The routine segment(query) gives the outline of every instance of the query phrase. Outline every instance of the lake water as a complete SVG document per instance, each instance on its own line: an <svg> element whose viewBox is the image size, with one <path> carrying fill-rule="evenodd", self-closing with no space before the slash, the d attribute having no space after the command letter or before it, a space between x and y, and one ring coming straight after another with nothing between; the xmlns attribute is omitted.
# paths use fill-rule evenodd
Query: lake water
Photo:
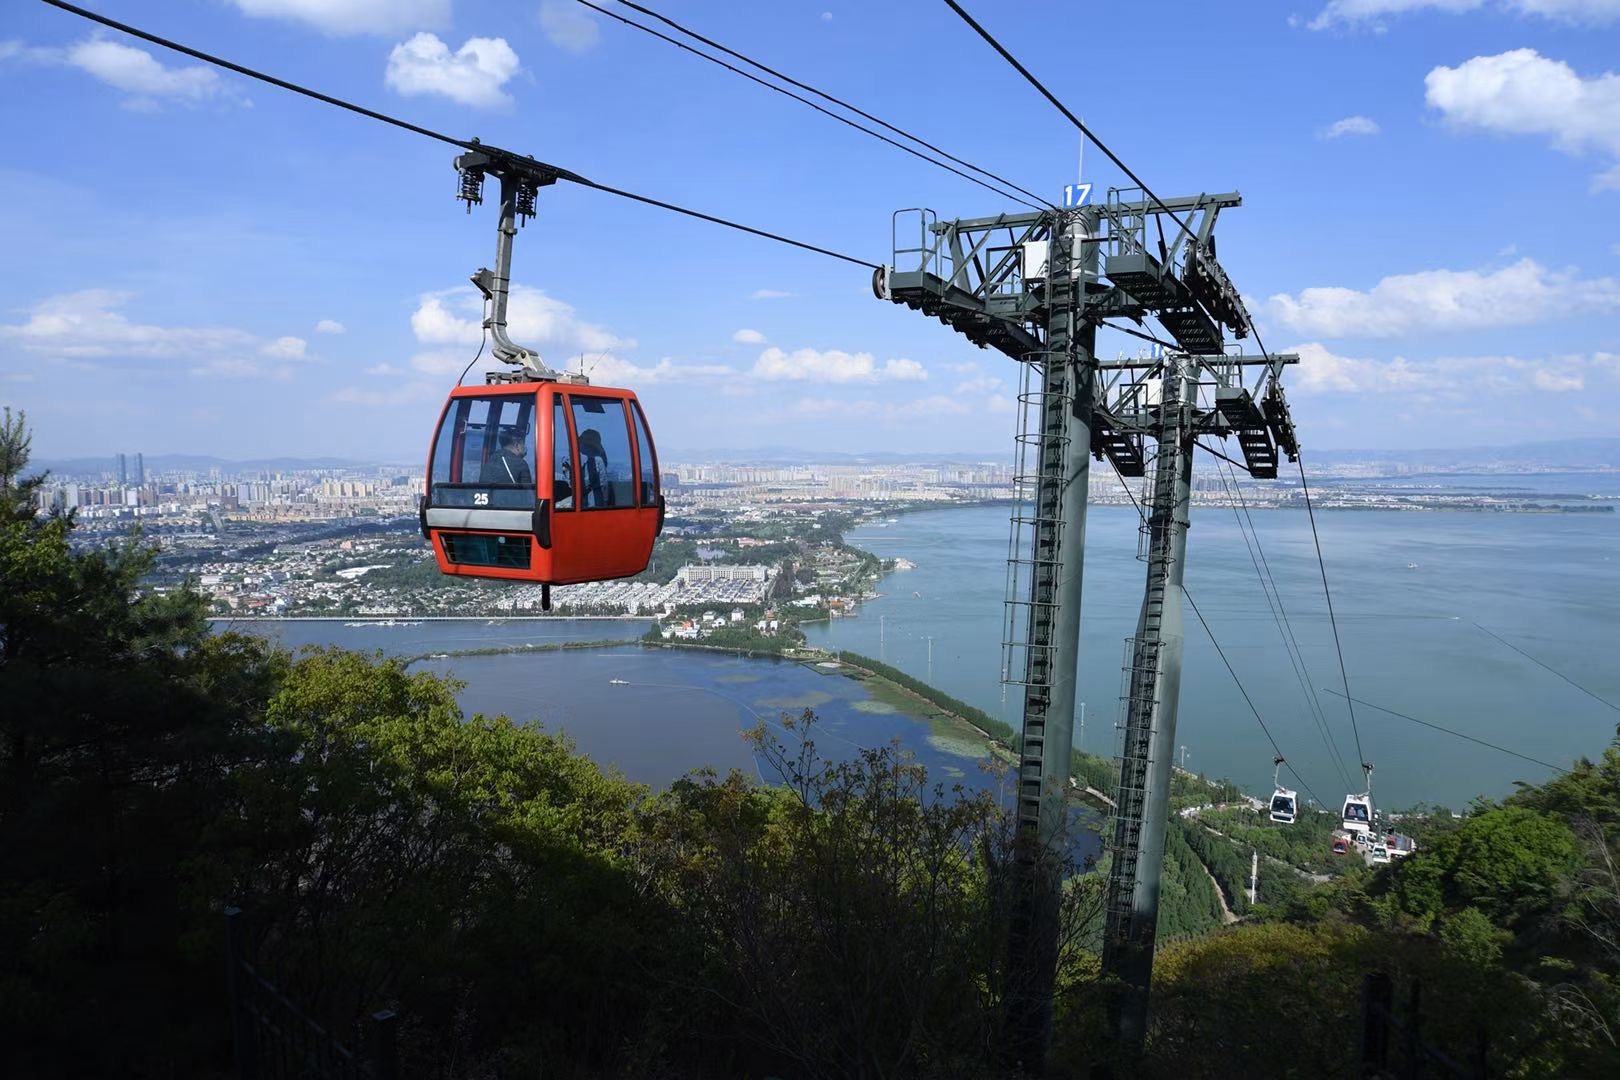
<svg viewBox="0 0 1620 1080"><path fill-rule="evenodd" d="M1600 752L1614 736L1618 714L1480 631L1479 623L1612 702L1620 701L1620 515L1334 512L1317 515L1351 687L1356 697L1556 764ZM503 712L567 731L585 752L641 781L661 785L695 767L757 769L737 730L810 704L823 717L827 752L899 737L942 779L978 782L975 761L939 744L921 721L876 713L860 684L792 664L687 651L637 649L451 658L430 665L469 681L461 699L468 711ZM1543 780L1548 769L1360 705L1353 730L1342 698L1319 693L1331 737L1351 776L1342 776L1292 667L1231 510L1197 507L1189 540L1188 587L1285 754L1318 798L1332 802L1359 783L1356 762L1375 763L1374 793L1389 807L1428 802L1458 807L1477 795L1506 795L1516 779ZM916 513L853 532L850 541L882 555L908 558L917 568L889 575L858 618L806 627L812 644L875 655L1018 726L1018 695L1000 689L1000 633L1006 547L1006 507L988 506ZM1130 508L1093 506L1089 515L1079 696L1086 704L1082 746L1105 756L1116 751L1124 639L1134 630L1145 568L1135 557L1138 519ZM274 635L290 647L326 643L406 655L528 643L634 638L646 631L645 621L556 619L423 621L417 625L349 626L333 620L241 621L233 626ZM1190 767L1263 791L1270 783L1272 749L1197 622L1189 613L1178 737ZM1256 511L1253 518L1315 688L1341 688L1307 516L1298 511ZM1590 477L1443 477L1448 484L1602 492Z"/></svg>
<svg viewBox="0 0 1620 1080"><path fill-rule="evenodd" d="M601 648L519 654L451 657L418 661L416 667L453 676L466 684L458 696L465 712L501 713L569 734L580 751L638 781L662 788L691 770L710 765L722 774L734 768L775 783L778 779L740 734L762 720L784 744L799 745L779 724L782 717L813 708L818 718L811 735L821 755L835 760L896 740L928 770L931 781L1004 795L1000 779L983 768L988 750L982 739L946 735L873 699L861 683L829 670L793 662L693 650L612 646ZM338 620L236 620L215 625L269 637L290 648L330 644L399 656L532 643L632 639L646 632L646 620L548 618L527 620L404 620L392 625L350 625ZM1094 833L1082 828L1076 839L1077 857L1095 856L1101 845Z"/></svg>
<svg viewBox="0 0 1620 1080"><path fill-rule="evenodd" d="M1317 515L1352 694L1361 699L1555 763L1601 752L1613 738L1620 715L1481 632L1479 623L1614 703L1620 699L1620 514L1531 515L1439 512L1336 512ZM849 540L880 555L910 559L917 568L889 575L858 617L809 627L810 643L875 655L1019 726L1019 698L999 685L1001 612L1007 542L1007 508L991 506L902 515L893 525L862 527ZM1321 800L1337 801L1360 776L1341 777L1292 667L1231 510L1196 507L1188 544L1187 586L1286 755ZM1460 807L1476 795L1506 795L1516 779L1543 780L1550 770L1364 706L1354 708L1361 751L1342 698L1319 695L1332 737L1352 773L1361 759L1375 764L1374 793L1389 807L1425 802ZM1088 520L1079 697L1086 702L1083 748L1106 755L1116 752L1124 639L1134 631L1146 566L1135 558L1139 518L1130 507L1091 507ZM1189 611L1177 743L1186 745L1188 767L1269 791L1273 751L1203 631ZM1340 677L1307 516L1281 509L1252 515L1314 686L1339 689ZM1444 478L1489 486L1596 491L1589 482L1495 477Z"/></svg>

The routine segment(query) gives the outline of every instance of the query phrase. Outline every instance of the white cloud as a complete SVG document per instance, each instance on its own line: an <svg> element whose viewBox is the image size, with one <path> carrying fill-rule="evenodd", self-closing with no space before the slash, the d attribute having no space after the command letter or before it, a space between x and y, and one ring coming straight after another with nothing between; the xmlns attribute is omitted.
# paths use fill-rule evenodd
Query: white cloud
<svg viewBox="0 0 1620 1080"><path fill-rule="evenodd" d="M734 369L721 365L691 364L677 363L669 358L662 358L652 365L639 365L609 353L585 358L572 364L572 370L584 370L594 384L635 387L693 379L732 376L736 374Z"/></svg>
<svg viewBox="0 0 1620 1080"><path fill-rule="evenodd" d="M262 355L276 359L291 360L300 360L307 359L307 342L303 339L293 336L282 336L261 346L259 351Z"/></svg>
<svg viewBox="0 0 1620 1080"><path fill-rule="evenodd" d="M589 51L599 43L600 35L596 21L589 13L573 0L541 0L538 15L538 21L545 36L554 44L568 51L579 53Z"/></svg>
<svg viewBox="0 0 1620 1080"><path fill-rule="evenodd" d="M918 362L907 358L896 358L886 361L880 374L881 378L896 381L924 381L928 378L926 369Z"/></svg>
<svg viewBox="0 0 1620 1080"><path fill-rule="evenodd" d="M321 334L342 334L346 332L346 327L340 322L329 319L323 319L318 321L314 328L315 332Z"/></svg>
<svg viewBox="0 0 1620 1080"><path fill-rule="evenodd" d="M830 11L823 11L820 15L820 21L827 22L833 21L834 17L833 13Z"/></svg>
<svg viewBox="0 0 1620 1080"><path fill-rule="evenodd" d="M519 344L554 356L549 362L560 364L564 356L634 348L637 343L578 317L573 307L530 286L513 287L508 303L508 327L510 336ZM423 295L410 321L417 341L431 345L463 345L476 347L481 338L481 299L475 290L466 286Z"/></svg>
<svg viewBox="0 0 1620 1080"><path fill-rule="evenodd" d="M1570 392L1583 390L1585 386L1585 376L1578 372L1564 372L1541 369L1533 372L1533 385L1540 389L1551 392Z"/></svg>
<svg viewBox="0 0 1620 1080"><path fill-rule="evenodd" d="M880 366L871 353L852 353L836 350L800 349L790 353L776 347L769 347L761 353L750 372L756 378L773 381L803 381L812 380L837 383L891 381L921 381L927 378L926 370L916 361L904 358L890 359Z"/></svg>
<svg viewBox="0 0 1620 1080"><path fill-rule="evenodd" d="M1347 357L1335 354L1318 342L1311 342L1282 350L1300 354L1301 364L1290 370L1289 389L1301 395L1325 394L1384 395L1400 394L1420 400L1477 398L1483 395L1521 395L1528 392L1565 393L1585 389L1589 377L1607 372L1611 378L1620 375L1609 354L1567 355L1533 359L1510 356L1443 357L1415 361L1399 355L1389 360Z"/></svg>
<svg viewBox="0 0 1620 1080"><path fill-rule="evenodd" d="M1426 10L1447 14L1467 13L1485 7L1488 0L1330 0L1321 12L1307 24L1311 30L1322 30L1339 25L1371 24L1382 30L1381 18ZM1519 15L1532 15L1563 23L1586 24L1604 24L1620 18L1620 0L1492 0L1491 6Z"/></svg>
<svg viewBox="0 0 1620 1080"><path fill-rule="evenodd" d="M508 305L508 330L513 340L540 353L544 362L555 369L586 370L593 382L632 386L735 374L734 369L720 365L684 364L665 357L652 366L636 365L621 354L636 347L636 342L580 317L572 306L529 286L514 287ZM477 292L469 287L461 287L423 295L411 317L412 332L419 343L433 347L412 355L408 363L413 370L434 375L458 375L473 357L483 333L481 325L482 300ZM494 366L486 349L479 370Z"/></svg>
<svg viewBox="0 0 1620 1080"><path fill-rule="evenodd" d="M761 288L756 290L751 294L750 299L757 300L767 300L791 298L796 295L790 292L772 289Z"/></svg>
<svg viewBox="0 0 1620 1080"><path fill-rule="evenodd" d="M307 23L326 33L340 35L363 33L390 34L448 26L451 14L451 0L230 0L242 13L249 16L286 18Z"/></svg>
<svg viewBox="0 0 1620 1080"><path fill-rule="evenodd" d="M732 337L733 341L741 344L756 345L766 344L767 339L764 334L756 330L744 328L735 331Z"/></svg>
<svg viewBox="0 0 1620 1080"><path fill-rule="evenodd" d="M1620 187L1620 75L1611 72L1585 79L1566 63L1544 57L1532 49L1522 48L1491 56L1477 56L1453 68L1440 65L1426 75L1426 102L1457 127L1471 127L1500 134L1549 136L1559 150L1574 156L1592 150L1617 160L1615 168L1597 178L1595 187Z"/></svg>
<svg viewBox="0 0 1620 1080"><path fill-rule="evenodd" d="M163 372L183 369L194 375L289 378L294 371L289 363L309 360L306 341L290 335L267 340L239 328L170 326L134 321L121 311L134 298L132 293L102 289L91 289L48 297L34 305L23 323L0 325L0 348L10 346L52 362L70 364L97 371L129 374L139 368L130 361L161 361L145 370Z"/></svg>
<svg viewBox="0 0 1620 1080"><path fill-rule="evenodd" d="M118 310L134 298L132 293L101 289L91 289L49 297L34 306L26 322L19 325L0 325L0 341L13 341L25 350L47 356L88 358L126 356L165 358L210 351L251 350L259 341L247 332L230 328L168 327L134 322Z"/></svg>
<svg viewBox="0 0 1620 1080"><path fill-rule="evenodd" d="M233 85L222 80L214 70L200 65L167 67L146 50L96 36L62 48L33 47L16 40L0 41L0 61L19 60L26 63L74 67L129 95L123 103L128 108L143 110L153 109L166 102L192 106L213 100L247 102Z"/></svg>
<svg viewBox="0 0 1620 1080"><path fill-rule="evenodd" d="M454 54L435 34L419 33L393 48L388 60L385 81L390 88L403 95L439 94L464 105L483 107L507 104L512 99L501 89L520 69L519 57L503 38L470 38Z"/></svg>
<svg viewBox="0 0 1620 1080"><path fill-rule="evenodd" d="M1356 135L1369 136L1378 134L1380 130L1379 125L1370 118L1358 114L1336 121L1322 130L1319 134L1320 138L1328 140L1339 138L1348 135Z"/></svg>
<svg viewBox="0 0 1620 1080"><path fill-rule="evenodd" d="M154 98L169 98L194 102L217 96L220 91L220 80L213 70L200 66L167 68L146 51L109 40L93 39L69 47L65 55L68 63L121 90Z"/></svg>
<svg viewBox="0 0 1620 1080"><path fill-rule="evenodd" d="M963 380L956 385L954 392L960 395L969 396L983 396L1006 393L1007 388L1005 382L1002 378L991 375L980 375Z"/></svg>
<svg viewBox="0 0 1620 1080"><path fill-rule="evenodd" d="M1309 287L1297 295L1276 294L1267 302L1272 315L1288 327L1303 334L1327 337L1387 337L1426 331L1466 330L1531 323L1555 316L1620 310L1620 281L1613 278L1580 279L1572 272L1552 272L1528 257L1494 272L1435 270L1385 277L1367 292L1339 287Z"/></svg>

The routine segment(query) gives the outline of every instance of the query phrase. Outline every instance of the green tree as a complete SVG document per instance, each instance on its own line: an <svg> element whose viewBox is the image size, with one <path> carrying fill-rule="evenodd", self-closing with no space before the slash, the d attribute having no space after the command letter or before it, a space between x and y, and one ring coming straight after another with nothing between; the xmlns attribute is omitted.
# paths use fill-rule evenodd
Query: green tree
<svg viewBox="0 0 1620 1080"><path fill-rule="evenodd" d="M1448 952L1466 962L1480 968L1493 968L1501 960L1503 943L1512 936L1495 926L1488 916L1475 907L1468 907L1443 919L1438 933Z"/></svg>
<svg viewBox="0 0 1620 1080"><path fill-rule="evenodd" d="M197 838L211 829L229 800L231 770L271 752L253 713L273 674L273 660L262 643L208 635L200 597L184 592L157 594L141 589L154 552L136 541L82 553L70 549L71 516L37 517L21 494L38 485L20 476L27 465L27 430L7 416L3 439L5 506L0 512L0 848L5 854L0 890L0 1042L16 1076L162 1072L213 1044L219 1030L217 953L199 954L193 931L206 914L189 885L198 861ZM96 1016L97 1038L86 1038L85 1016Z"/></svg>

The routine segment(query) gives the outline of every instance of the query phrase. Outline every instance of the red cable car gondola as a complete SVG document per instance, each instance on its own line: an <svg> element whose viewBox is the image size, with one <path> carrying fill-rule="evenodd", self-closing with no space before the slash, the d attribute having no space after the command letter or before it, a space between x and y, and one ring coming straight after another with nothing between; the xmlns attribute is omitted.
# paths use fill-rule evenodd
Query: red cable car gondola
<svg viewBox="0 0 1620 1080"><path fill-rule="evenodd" d="M421 524L443 573L562 585L631 576L646 568L664 515L654 446L639 402L632 391L577 382L526 381L454 388L445 407L429 454L427 495L420 506Z"/></svg>
<svg viewBox="0 0 1620 1080"><path fill-rule="evenodd" d="M419 504L419 521L443 574L541 583L543 608L549 608L549 586L631 576L645 570L664 517L655 449L640 403L630 390L590 385L585 375L548 369L536 354L512 342L506 332L512 242L518 220L534 215L536 191L558 179L551 167L500 152L474 150L455 159L461 179L458 196L470 206L481 201L485 174L497 176L502 187L495 270L481 269L471 278L489 305L485 323L496 359L519 368L515 373L490 373L484 386L458 386L451 391L430 447L426 490Z"/></svg>

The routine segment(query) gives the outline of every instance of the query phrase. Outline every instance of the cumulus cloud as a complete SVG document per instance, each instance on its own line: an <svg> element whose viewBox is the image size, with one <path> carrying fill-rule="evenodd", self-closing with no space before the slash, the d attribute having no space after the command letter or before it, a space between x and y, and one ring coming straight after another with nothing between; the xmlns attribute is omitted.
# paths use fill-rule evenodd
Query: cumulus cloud
<svg viewBox="0 0 1620 1080"><path fill-rule="evenodd" d="M669 358L662 358L652 365L638 365L621 357L609 353L599 356L589 357L574 365L575 370L583 369L593 381L600 384L636 387L686 380L732 376L737 373L731 368L720 365L678 363Z"/></svg>
<svg viewBox="0 0 1620 1080"><path fill-rule="evenodd" d="M1348 135L1372 136L1380 132L1379 125L1369 117L1355 115L1341 119L1326 127L1319 133L1319 137L1326 140L1336 139Z"/></svg>
<svg viewBox="0 0 1620 1080"><path fill-rule="evenodd" d="M1532 323L1559 315L1620 310L1620 281L1612 278L1580 279L1572 272L1554 272L1526 257L1502 269L1491 271L1439 269L1386 277L1366 292L1337 286L1308 288L1296 295L1276 294L1267 302L1271 315L1298 333L1324 337L1387 337L1429 331L1467 330Z"/></svg>
<svg viewBox="0 0 1620 1080"><path fill-rule="evenodd" d="M757 300L767 300L791 298L796 295L790 292L772 289L761 288L756 290L750 295L750 299Z"/></svg>
<svg viewBox="0 0 1620 1080"><path fill-rule="evenodd" d="M538 15L538 20L543 33L552 43L568 51L579 53L589 51L599 43L600 37L598 25L588 11L572 0L541 0Z"/></svg>
<svg viewBox="0 0 1620 1080"><path fill-rule="evenodd" d="M314 327L315 332L321 334L330 334L334 335L346 333L346 327L342 323L335 320L327 319L322 319Z"/></svg>
<svg viewBox="0 0 1620 1080"><path fill-rule="evenodd" d="M447 44L431 33L420 33L394 47L388 59L385 80L388 87L403 95L438 94L463 105L485 107L508 104L511 99L501 88L521 69L518 56L503 38L470 38L452 54Z"/></svg>
<svg viewBox="0 0 1620 1080"><path fill-rule="evenodd" d="M594 323L581 319L570 305L530 286L513 287L508 304L508 328L511 337L521 345L564 357L582 353L596 353L635 348L636 341L618 335ZM468 345L476 347L483 334L481 323L482 304L480 295L470 287L461 287L423 295L411 317L412 330L418 341L428 345ZM562 364L560 359L552 359L553 366Z"/></svg>
<svg viewBox="0 0 1620 1080"><path fill-rule="evenodd" d="M259 17L277 17L303 22L329 34L346 35L363 33L394 34L416 30L442 28L450 23L452 0L230 0L244 15Z"/></svg>
<svg viewBox="0 0 1620 1080"><path fill-rule="evenodd" d="M1301 361L1290 381L1290 391L1300 394L1405 395L1421 400L1468 398L1483 395L1511 395L1529 392L1564 393L1585 390L1589 378L1605 372L1611 379L1620 374L1609 362L1611 354L1569 355L1538 358L1507 356L1473 356L1412 360L1401 355L1387 360L1337 355L1320 343L1310 342L1283 350L1300 354Z"/></svg>
<svg viewBox="0 0 1620 1080"><path fill-rule="evenodd" d="M171 326L134 321L122 311L134 298L132 293L104 289L91 289L48 297L34 305L22 323L0 325L0 346L11 346L47 360L97 364L99 368L129 371L131 360L160 360L167 369L174 361L189 363L192 373L254 376L291 374L285 362L308 360L306 342L290 335L267 341L240 328Z"/></svg>
<svg viewBox="0 0 1620 1080"><path fill-rule="evenodd" d="M1459 14L1475 11L1488 5L1496 9L1524 16L1535 16L1562 23L1585 24L1604 24L1620 19L1620 0L1330 0L1320 13L1307 24L1311 30L1323 30L1336 26L1370 25L1382 29L1382 18L1420 11L1432 11L1445 14Z"/></svg>
<svg viewBox="0 0 1620 1080"><path fill-rule="evenodd" d="M307 342L303 339L291 335L279 337L261 346L259 351L264 356L276 359L291 360L302 360L307 358Z"/></svg>
<svg viewBox="0 0 1620 1080"><path fill-rule="evenodd" d="M732 337L733 341L741 344L756 345L766 344L767 339L764 334L756 330L744 328L735 331Z"/></svg>
<svg viewBox="0 0 1620 1080"><path fill-rule="evenodd" d="M851 353L838 350L799 349L789 353L776 347L764 349L749 372L756 378L772 381L805 381L810 380L838 383L871 383L881 381L920 381L927 379L927 372L919 362L905 358L889 359L880 366L870 352Z"/></svg>
<svg viewBox="0 0 1620 1080"><path fill-rule="evenodd" d="M66 47L36 47L17 40L0 41L0 62L11 61L31 64L73 67L128 95L123 102L125 107L140 110L152 110L165 103L193 106L212 101L238 101L249 104L238 92L235 86L223 80L213 69L199 65L166 66L147 50L97 36L93 36Z"/></svg>
<svg viewBox="0 0 1620 1080"><path fill-rule="evenodd" d="M622 354L637 347L637 342L581 317L572 306L530 286L514 287L508 305L508 330L514 342L537 351L545 363L556 369L583 370L597 383L641 385L736 374L733 369L720 365L686 364L665 357L652 365L638 365ZM473 288L461 287L422 295L411 317L412 333L423 348L406 361L412 371L439 376L457 376L474 356L482 336L482 298Z"/></svg>
<svg viewBox="0 0 1620 1080"><path fill-rule="evenodd" d="M1522 48L1491 56L1477 56L1455 67L1439 66L1430 71L1425 80L1427 102L1456 127L1480 129L1500 134L1546 136L1562 151L1575 156L1592 150L1616 160L1616 165L1596 178L1596 187L1620 188L1620 75L1610 72L1586 78L1564 62L1543 57L1533 49Z"/></svg>

